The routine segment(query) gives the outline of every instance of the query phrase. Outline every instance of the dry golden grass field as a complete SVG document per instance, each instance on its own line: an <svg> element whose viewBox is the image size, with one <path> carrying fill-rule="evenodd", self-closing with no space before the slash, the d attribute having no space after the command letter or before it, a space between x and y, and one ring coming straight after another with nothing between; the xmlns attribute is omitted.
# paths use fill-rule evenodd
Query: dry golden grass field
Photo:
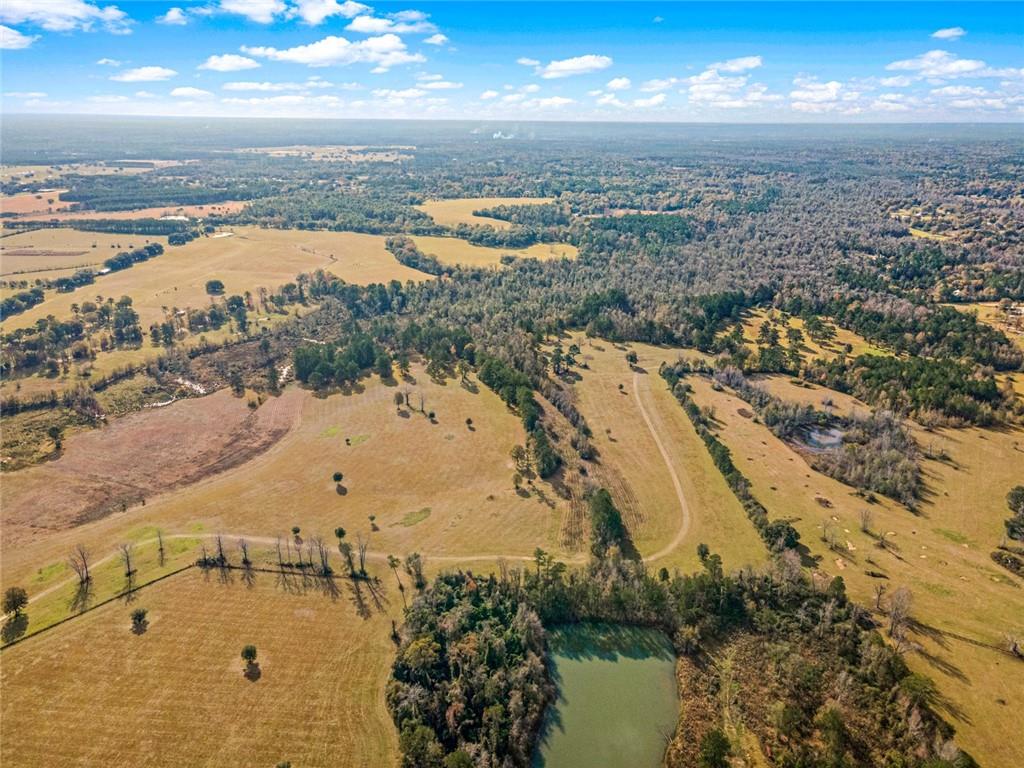
<svg viewBox="0 0 1024 768"><path fill-rule="evenodd" d="M820 358L831 359L839 355L848 344L851 348L849 354L856 356L864 354L885 355L890 353L866 340L854 332L835 325L835 337L830 341L822 343L815 342L808 335L802 318L790 316L784 319L781 312L774 309L765 310L757 309L747 313L744 322L743 335L748 346L756 350L756 341L762 325L769 321L777 321L780 337L780 343L785 348L789 348L789 342L786 336L786 328L794 328L800 330L803 334L801 350L807 360Z"/></svg>
<svg viewBox="0 0 1024 768"><path fill-rule="evenodd" d="M740 505L716 469L696 431L657 373L661 361L675 362L681 350L634 344L628 345L639 357L637 369L632 371L625 357L628 348L574 334L571 339L581 347L580 361L586 362L589 369L574 369L582 376L575 385L580 409L594 433L593 441L600 454L597 481L608 488L623 515L637 550L655 566L679 567L685 571L699 568L696 546L702 541L722 557L726 567L735 568L766 561L767 552Z"/></svg>
<svg viewBox="0 0 1024 768"><path fill-rule="evenodd" d="M370 549L378 554L419 551L438 564L494 560L503 555L530 558L537 545L558 553L558 534L567 505L547 482L538 481L530 493L514 491L511 447L526 440L521 424L496 395L480 385L474 393L452 381L440 386L416 370L417 383L388 386L375 379L365 381L363 393L319 398L294 388L259 409L280 409L249 424L245 400L220 394L125 418L124 427L69 436L64 456L46 465L5 476L5 502L0 512L5 533L0 566L4 585L23 584L31 596L54 586L54 580L35 578L41 571L54 576L75 544L83 544L98 557L108 555L119 541L143 541L160 529L167 535L224 534L272 538L299 524L304 534L331 537L336 526L370 537ZM56 508L65 502L81 510L76 493L98 501L127 492L146 496L146 502L76 527L67 528L70 515ZM65 491L52 489L54 476L66 476L64 466L87 467L92 477ZM260 433L292 420L290 429L260 453L252 442L268 439ZM153 449L152 461L137 457L138 472L120 467L127 455L148 450ZM408 386L415 411L396 409L393 396ZM179 461L176 469L157 470L163 445ZM222 419L226 426L202 441L210 419ZM427 409L436 411L436 424L418 411L421 392ZM255 454L243 463L232 462L230 455L241 450ZM170 492L149 495L163 482L179 486ZM345 473L341 488L330 479L335 470ZM162 472L159 484L141 476L150 472ZM33 500L45 497L51 501L43 508ZM188 440L200 441L198 446L182 446Z"/></svg>
<svg viewBox="0 0 1024 768"><path fill-rule="evenodd" d="M226 294L253 292L259 287L271 289L294 280L299 273L323 269L353 283L366 284L394 279L402 281L428 279L426 275L401 264L384 248L384 237L352 233L314 232L241 227L231 230L231 236L200 238L186 245L167 248L162 255L128 269L101 277L91 287L66 294L51 293L45 301L22 314L3 321L5 330L32 326L37 319L50 315L71 317L71 305L98 294L112 297L131 296L144 330L150 323L163 320L165 309L206 306L210 300L204 284L214 278L222 280ZM119 236L121 242L143 238Z"/></svg>
<svg viewBox="0 0 1024 768"><path fill-rule="evenodd" d="M31 279L29 275L20 274L16 277L11 273L33 273L64 268L96 266L117 253L139 248L149 243L156 242L167 246L167 236L97 233L61 228L45 228L5 235L0 238L0 273L11 279Z"/></svg>
<svg viewBox="0 0 1024 768"><path fill-rule="evenodd" d="M391 619L400 620L401 602L392 572L374 564L369 571L382 580L371 593L364 584L357 599L348 580L336 581L337 594L330 594L317 584L292 575L285 586L277 574L256 572L248 584L240 571L227 572L228 579L193 569L137 591L131 604L118 599L63 625L5 650L0 658L4 694L0 710L4 726L2 762L5 766L128 765L144 768L187 765L271 766L288 759L294 766L388 766L397 760L397 738L385 707L384 690L392 658ZM248 642L258 647L259 678L245 678L241 650ZM129 614L137 607L148 609L148 627L141 635L131 631Z"/></svg>
<svg viewBox="0 0 1024 768"><path fill-rule="evenodd" d="M579 250L571 244L553 243L538 243L522 249L496 248L476 245L455 237L411 236L418 249L425 254L436 257L440 261L446 264L476 267L501 266L501 258L507 254L520 258L547 260L563 258L576 258Z"/></svg>
<svg viewBox="0 0 1024 768"><path fill-rule="evenodd" d="M200 205L170 206L141 208L132 210L106 211L66 211L43 216L35 213L26 213L16 217L20 220L34 220L38 219L48 221L130 219L176 217L181 216L200 219L213 215L225 215L238 212L248 204L246 201L223 201L225 202Z"/></svg>
<svg viewBox="0 0 1024 768"><path fill-rule="evenodd" d="M66 175L136 175L150 172L156 168L168 167L183 164L179 161L161 160L147 160L151 167L118 165L116 162L106 163L76 163L52 166L48 165L0 165L0 181L8 182L13 180L39 182L57 180Z"/></svg>
<svg viewBox="0 0 1024 768"><path fill-rule="evenodd" d="M690 377L698 405L713 407L720 439L731 449L736 466L751 480L754 495L767 507L772 517L791 519L818 562L816 568L829 576L842 575L853 598L866 607L875 604L875 586L884 585L889 593L903 585L913 592L912 616L918 623L913 639L922 649L907 655L911 667L934 678L944 699L943 711L957 727L962 745L985 765L1012 765L1024 762L1022 743L1003 737L1019 726L1018 713L1024 705L1024 667L1000 651L1006 634L1024 635L1024 593L1021 582L991 561L989 554L1003 538L1007 491L1024 476L1024 432L1021 428L941 430L930 432L915 426L914 434L922 448L947 452L948 460L923 460L927 497L918 515L884 498L871 506L853 494L853 489L812 470L803 457L749 416L749 406L731 393L714 391L705 378ZM779 397L820 406L826 395L840 412L869 409L850 397L829 390L797 386L784 377L766 377L760 382ZM869 507L872 512L871 532L888 534L892 550L879 549L874 538L860 530L860 511ZM833 551L821 541L825 525L834 529L843 551ZM885 578L872 578L866 571L885 573Z"/></svg>
<svg viewBox="0 0 1024 768"><path fill-rule="evenodd" d="M66 190L51 190L51 191L31 193L23 193L0 196L0 212L7 214L28 214L51 213L67 208L71 203L60 200L60 193Z"/></svg>
<svg viewBox="0 0 1024 768"><path fill-rule="evenodd" d="M455 227L460 224L481 225L488 225L496 229L509 229L513 225L506 221L483 216L475 216L473 211L491 208L502 205L536 205L554 202L554 198L456 198L458 199L430 200L416 207L427 214L440 226Z"/></svg>
<svg viewBox="0 0 1024 768"><path fill-rule="evenodd" d="M947 305L966 313L974 314L979 321L989 324L1001 331L1024 350L1024 305L1011 305L1010 311L1004 311L998 302L979 302L977 303L960 303Z"/></svg>
<svg viewBox="0 0 1024 768"><path fill-rule="evenodd" d="M414 146L396 145L383 148L358 145L295 145L284 147L272 147L248 148L236 150L241 153L265 154L274 157L299 157L315 162L396 162L413 158Z"/></svg>

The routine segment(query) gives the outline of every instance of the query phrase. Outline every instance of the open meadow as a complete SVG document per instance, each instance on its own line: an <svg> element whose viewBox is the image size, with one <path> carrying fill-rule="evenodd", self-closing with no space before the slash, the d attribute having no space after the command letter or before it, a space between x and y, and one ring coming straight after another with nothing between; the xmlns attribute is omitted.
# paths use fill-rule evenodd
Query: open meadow
<svg viewBox="0 0 1024 768"><path fill-rule="evenodd" d="M832 339L817 341L809 337L804 319L794 316L784 316L778 309L753 309L745 313L743 325L743 338L749 348L755 349L762 326L766 323L774 324L779 331L780 343L786 350L793 344L787 337L787 329L794 329L801 332L802 338L799 342L799 349L806 359L832 359L844 352L855 357L864 354L877 355L885 355L889 353L851 330L833 325L835 335Z"/></svg>
<svg viewBox="0 0 1024 768"><path fill-rule="evenodd" d="M105 260L120 252L138 249L149 243L159 243L167 247L167 237L154 235L115 234L81 231L64 228L43 228L6 234L0 237L0 274L9 279L31 279L35 277L47 278L53 276L38 273L59 269L89 267L96 268Z"/></svg>
<svg viewBox="0 0 1024 768"><path fill-rule="evenodd" d="M581 378L574 384L579 406L594 434L592 440L600 455L594 474L599 485L608 489L622 514L635 547L655 567L677 567L687 572L698 567L697 544L704 543L721 556L726 567L735 568L765 562L768 553L738 502L714 466L694 428L657 373L661 361L674 362L681 350L635 343L627 346L639 356L637 365L631 367L625 358L628 348L575 333L569 338L582 349L578 359L588 365L586 369L574 368Z"/></svg>
<svg viewBox="0 0 1024 768"><path fill-rule="evenodd" d="M16 217L20 220L61 221L78 220L122 220L179 217L194 219L202 219L211 216L225 216L242 210L248 203L244 201L223 201L225 202L197 205L191 205L148 207L127 210L99 211L88 210L78 211L58 211L44 216L37 213L26 212Z"/></svg>
<svg viewBox="0 0 1024 768"><path fill-rule="evenodd" d="M397 739L384 704L384 691L394 647L390 637L392 619L400 620L401 602L394 576L384 565L371 565L370 574L381 582L358 585L358 597L348 579L332 583L264 572L203 572L194 568L134 592L129 603L120 598L3 652L1 716L5 727L0 760L8 766L127 765L150 768L184 765L274 765L288 759L294 766L381 766L395 763ZM246 643L257 646L258 673L247 675L240 653ZM137 607L148 610L145 631L134 631L129 616Z"/></svg>
<svg viewBox="0 0 1024 768"><path fill-rule="evenodd" d="M455 237L414 236L410 237L422 253L436 257L439 261L445 264L473 267L499 267L503 256L509 255L519 258L546 260L564 258L576 258L578 251L576 247L570 244L558 243L539 243L520 249L480 246Z"/></svg>
<svg viewBox="0 0 1024 768"><path fill-rule="evenodd" d="M729 392L714 390L706 378L690 376L696 404L713 409L717 435L732 452L735 464L751 481L753 494L768 508L770 517L791 520L816 561L814 569L831 577L841 574L853 599L865 606L875 606L875 589L882 585L888 593L903 586L913 593L913 639L921 649L906 655L911 667L935 679L943 699L941 708L958 729L961 743L985 765L1012 765L1020 756L1018 746L998 736L1012 731L1024 699L1024 669L1002 651L1006 634L1024 635L1024 598L1020 581L994 563L988 555L1003 538L1007 490L1020 480L1024 461L1024 430L1014 426L992 431L976 428L928 431L914 426L913 433L920 447L946 459L923 459L926 497L918 514L882 496L873 505L856 496L853 489L811 469L802 455L751 417L748 404ZM869 408L846 395L819 387L795 386L787 377L766 377L757 382L779 397L823 408L822 399L830 398L837 413L868 412ZM822 541L827 527L838 534L840 550L831 549ZM861 511L870 509L870 534L861 530ZM877 535L884 532L890 545L884 549L877 546Z"/></svg>
<svg viewBox="0 0 1024 768"><path fill-rule="evenodd" d="M508 197L504 198L495 197L491 198L466 198L430 200L416 207L431 217L437 224L454 228L460 224L477 225L487 225L500 230L510 229L512 226L510 222L490 217L474 215L474 211L487 209L505 205L540 205L554 202L554 198L524 197L520 198Z"/></svg>

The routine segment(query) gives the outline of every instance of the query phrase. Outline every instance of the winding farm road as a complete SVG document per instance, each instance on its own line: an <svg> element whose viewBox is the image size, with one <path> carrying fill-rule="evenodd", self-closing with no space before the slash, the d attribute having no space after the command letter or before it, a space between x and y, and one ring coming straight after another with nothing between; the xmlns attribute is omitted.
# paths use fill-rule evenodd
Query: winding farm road
<svg viewBox="0 0 1024 768"><path fill-rule="evenodd" d="M633 372L633 395L639 411L661 456L673 485L680 509L680 525L673 539L660 549L643 558L644 562L653 562L669 555L680 547L688 534L691 522L691 513L678 475L653 419L643 402L640 393L642 379L639 373ZM534 561L533 555L507 554L465 555L438 555L424 554L425 558L431 561L451 563L492 562L500 559L521 562L530 562ZM279 540L275 537L253 536L242 533L223 533L217 534L167 534L164 539L201 539L214 540L218 535L227 540L245 539L249 543L264 545L274 545ZM29 600L30 605L75 581L71 578L54 585L32 596ZM367 551L367 559L375 561L387 561L387 553ZM116 551L89 564L93 568L120 556ZM586 561L585 554L559 558L565 562L578 563ZM152 538L134 543L139 546L155 543L158 539Z"/></svg>
<svg viewBox="0 0 1024 768"><path fill-rule="evenodd" d="M643 558L645 562L652 562L669 555L679 547L687 536L691 522L691 514L677 473L669 455L653 422L650 414L645 407L640 394L640 386L641 378L638 372L633 373L633 390L634 398L646 425L659 451L670 476L679 504L681 516L680 526L674 538L666 545L654 553Z"/></svg>

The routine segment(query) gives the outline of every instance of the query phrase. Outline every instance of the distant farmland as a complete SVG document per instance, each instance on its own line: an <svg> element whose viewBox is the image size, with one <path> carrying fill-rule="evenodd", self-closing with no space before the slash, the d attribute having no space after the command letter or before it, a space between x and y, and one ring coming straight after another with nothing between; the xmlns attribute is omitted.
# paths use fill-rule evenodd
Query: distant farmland
<svg viewBox="0 0 1024 768"><path fill-rule="evenodd" d="M483 216L475 216L473 211L492 208L503 205L540 205L554 202L554 198L524 198L465 198L438 200L431 200L415 207L432 217L436 223L443 226L454 227L460 224L481 225L488 225L498 229L509 229L513 225L506 221Z"/></svg>

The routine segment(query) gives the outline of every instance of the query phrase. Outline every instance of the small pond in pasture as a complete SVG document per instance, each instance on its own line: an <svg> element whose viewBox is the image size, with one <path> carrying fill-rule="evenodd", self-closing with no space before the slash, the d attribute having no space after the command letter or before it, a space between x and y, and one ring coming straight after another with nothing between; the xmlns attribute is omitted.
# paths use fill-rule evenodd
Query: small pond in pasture
<svg viewBox="0 0 1024 768"><path fill-rule="evenodd" d="M838 449L843 446L844 431L835 427L829 427L807 426L799 431L797 438L801 445L813 451L822 452Z"/></svg>
<svg viewBox="0 0 1024 768"><path fill-rule="evenodd" d="M549 711L534 760L535 768L657 768L661 763L665 748L676 728L679 706L675 672L675 654L668 638L658 630L612 625L587 623L556 628L549 633L550 664L558 691L556 700Z"/></svg>

